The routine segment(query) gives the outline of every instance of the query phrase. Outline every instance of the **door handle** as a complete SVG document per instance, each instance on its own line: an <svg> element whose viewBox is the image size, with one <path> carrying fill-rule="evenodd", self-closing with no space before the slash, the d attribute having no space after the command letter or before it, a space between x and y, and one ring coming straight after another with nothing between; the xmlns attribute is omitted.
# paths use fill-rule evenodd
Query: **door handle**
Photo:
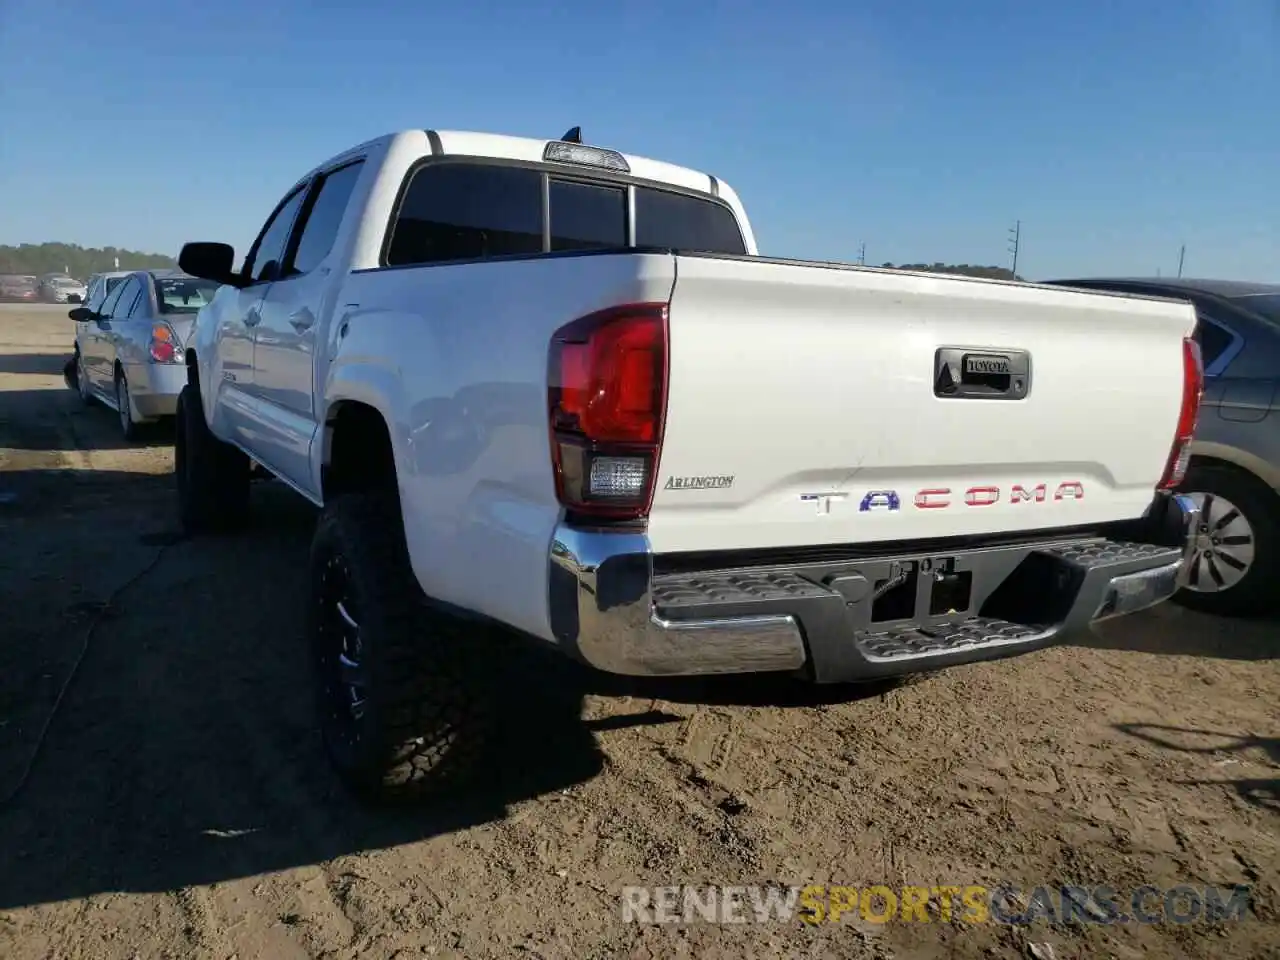
<svg viewBox="0 0 1280 960"><path fill-rule="evenodd" d="M314 315L305 308L296 312L289 317L289 322L297 332L302 333L311 327L314 323Z"/></svg>
<svg viewBox="0 0 1280 960"><path fill-rule="evenodd" d="M261 318L260 312L253 310L245 315L244 320L245 327L254 327L260 322Z"/></svg>

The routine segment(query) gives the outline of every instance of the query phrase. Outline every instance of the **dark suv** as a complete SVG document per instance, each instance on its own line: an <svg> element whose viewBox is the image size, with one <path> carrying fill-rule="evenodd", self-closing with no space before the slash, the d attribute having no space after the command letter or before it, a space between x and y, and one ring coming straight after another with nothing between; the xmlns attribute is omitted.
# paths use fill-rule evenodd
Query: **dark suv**
<svg viewBox="0 0 1280 960"><path fill-rule="evenodd" d="M1201 504L1203 521L1197 552L1177 599L1186 606L1227 615L1259 614L1280 608L1280 389L1280 285L1211 280L1093 278L1047 281L1052 284L1191 301L1199 318L1194 335L1200 345L1205 369L1205 390L1188 473L1181 489Z"/></svg>

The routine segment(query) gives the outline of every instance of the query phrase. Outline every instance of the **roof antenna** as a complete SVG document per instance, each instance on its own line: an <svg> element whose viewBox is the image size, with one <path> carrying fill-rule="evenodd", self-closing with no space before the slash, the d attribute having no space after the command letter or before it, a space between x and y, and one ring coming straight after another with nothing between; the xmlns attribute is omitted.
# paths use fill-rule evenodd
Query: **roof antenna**
<svg viewBox="0 0 1280 960"><path fill-rule="evenodd" d="M559 140L570 143L582 144L581 130L580 126L575 126L567 131Z"/></svg>

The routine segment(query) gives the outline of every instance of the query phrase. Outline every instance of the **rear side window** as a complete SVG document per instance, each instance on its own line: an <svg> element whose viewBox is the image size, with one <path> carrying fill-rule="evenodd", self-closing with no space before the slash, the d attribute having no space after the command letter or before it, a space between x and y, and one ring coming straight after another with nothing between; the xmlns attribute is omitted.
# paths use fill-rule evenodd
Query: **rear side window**
<svg viewBox="0 0 1280 960"><path fill-rule="evenodd" d="M416 172L405 193L387 252L386 261L389 267L543 252L541 174L534 169L475 164L445 163L426 166Z"/></svg>
<svg viewBox="0 0 1280 960"><path fill-rule="evenodd" d="M98 312L105 317L111 316L111 312L116 306L119 299L119 295L122 291L118 282L116 289L110 292Z"/></svg>
<svg viewBox="0 0 1280 960"><path fill-rule="evenodd" d="M289 274L306 274L318 267L328 255L335 240L350 199L363 168L362 160L340 168L324 176L318 192L306 217Z"/></svg>
<svg viewBox="0 0 1280 960"><path fill-rule="evenodd" d="M1199 316L1193 336L1200 346L1203 366L1208 369L1227 349L1235 339L1232 333L1217 323L1209 320L1203 316Z"/></svg>
<svg viewBox="0 0 1280 960"><path fill-rule="evenodd" d="M718 203L656 189L638 188L636 192L636 244L640 246L667 247L684 250L733 254L746 254L746 246L732 210Z"/></svg>

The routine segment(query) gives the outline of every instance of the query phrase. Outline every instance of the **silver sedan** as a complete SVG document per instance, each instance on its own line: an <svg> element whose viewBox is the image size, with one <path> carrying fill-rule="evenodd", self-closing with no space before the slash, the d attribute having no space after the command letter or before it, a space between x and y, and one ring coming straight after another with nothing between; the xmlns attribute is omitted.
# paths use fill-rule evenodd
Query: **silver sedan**
<svg viewBox="0 0 1280 960"><path fill-rule="evenodd" d="M136 271L116 285L99 307L79 307L68 312L76 326L74 366L77 389L85 403L99 401L117 412L125 439L134 439L140 424L176 413L177 396L186 381L185 345L194 325L196 313L214 297L218 285L176 272Z"/></svg>

